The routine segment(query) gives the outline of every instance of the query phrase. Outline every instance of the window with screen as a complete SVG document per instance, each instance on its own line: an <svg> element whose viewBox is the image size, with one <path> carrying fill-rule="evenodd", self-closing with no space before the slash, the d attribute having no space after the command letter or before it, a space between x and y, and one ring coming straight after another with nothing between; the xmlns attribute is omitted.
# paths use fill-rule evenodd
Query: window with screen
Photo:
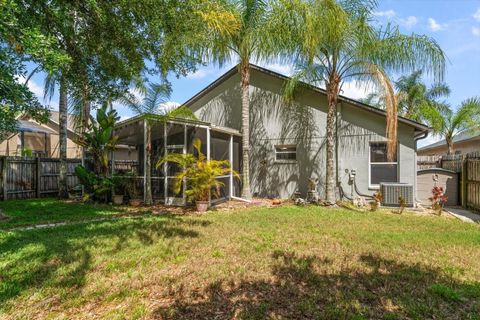
<svg viewBox="0 0 480 320"><path fill-rule="evenodd" d="M297 149L296 145L278 145L276 146L275 147L275 161L283 162L287 162L296 161L297 157Z"/></svg>
<svg viewBox="0 0 480 320"><path fill-rule="evenodd" d="M369 185L372 187L377 187L383 182L398 182L398 171L397 152L391 162L387 160L387 142L376 142L370 144L370 170Z"/></svg>

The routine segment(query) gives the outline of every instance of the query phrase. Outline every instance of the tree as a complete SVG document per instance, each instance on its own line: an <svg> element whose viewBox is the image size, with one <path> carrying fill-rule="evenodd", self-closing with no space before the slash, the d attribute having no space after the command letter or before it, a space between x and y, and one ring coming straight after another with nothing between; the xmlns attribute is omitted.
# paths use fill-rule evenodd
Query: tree
<svg viewBox="0 0 480 320"><path fill-rule="evenodd" d="M39 122L46 122L48 118L48 109L42 106L37 99L28 88L26 83L19 83L18 78L26 78L26 70L22 63L22 59L15 53L10 50L6 47L0 44L0 112L2 115L0 118L0 139L7 134L16 131L17 122L15 118L21 114L27 114Z"/></svg>
<svg viewBox="0 0 480 320"><path fill-rule="evenodd" d="M145 204L150 205L153 203L151 187L151 154L152 150L151 141L151 127L153 122L161 122L165 125L170 120L176 118L185 118L196 119L194 113L189 109L185 107L180 107L169 110L164 105L168 100L172 89L168 83L157 84L152 82L146 89L141 87L136 90L143 96L140 101L134 93L127 92L124 96L119 99L121 103L127 106L137 114L144 115L146 144L145 148L146 166L144 169L146 174L145 193Z"/></svg>
<svg viewBox="0 0 480 320"><path fill-rule="evenodd" d="M283 20L290 24L288 36L294 42L294 53L296 74L286 87L286 94L292 96L300 80L326 87L328 105L326 135L326 201L335 204L335 173L334 169L336 108L340 91L346 80L358 80L374 86L381 92L387 111L387 124L388 154L391 159L396 149L397 103L393 88L388 76L388 72L399 72L422 69L440 79L443 77L445 61L444 53L435 41L425 36L413 34L403 35L396 26L378 27L373 21L373 11L376 7L375 1L357 0L346 1L324 0L301 1L281 0L275 9L276 15L281 16ZM293 5L295 10L284 10Z"/></svg>
<svg viewBox="0 0 480 320"><path fill-rule="evenodd" d="M450 89L446 83L435 83L428 88L422 81L422 70L418 70L407 76L402 76L394 83L397 94L399 114L406 118L419 122L423 122L426 120L423 115L425 111L425 109L431 106L440 107L443 105L437 100L450 94Z"/></svg>
<svg viewBox="0 0 480 320"><path fill-rule="evenodd" d="M274 27L278 21L274 15L272 15L267 2L262 0L235 0L227 3L223 8L226 12L231 12L231 16L235 17L236 23L232 23L235 27L228 30L220 27L213 27L213 38L211 38L210 53L213 60L221 64L232 59L233 55L238 58L238 66L241 79L241 90L242 116L241 121L242 143L242 198L251 199L249 161L250 163L250 100L249 93L250 71L250 63L252 59L259 60L272 57L279 53L282 42L275 41L278 30Z"/></svg>
<svg viewBox="0 0 480 320"><path fill-rule="evenodd" d="M425 116L429 121L435 135L441 136L445 139L448 149L447 154L454 154L454 144L453 140L455 136L461 133L477 130L480 130L480 98L474 97L463 101L456 111L454 111L446 105L442 108L429 107L425 112Z"/></svg>

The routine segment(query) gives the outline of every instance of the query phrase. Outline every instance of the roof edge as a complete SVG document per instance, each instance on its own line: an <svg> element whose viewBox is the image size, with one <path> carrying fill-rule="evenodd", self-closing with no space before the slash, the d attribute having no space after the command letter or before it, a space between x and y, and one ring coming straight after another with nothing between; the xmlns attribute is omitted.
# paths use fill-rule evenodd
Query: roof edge
<svg viewBox="0 0 480 320"><path fill-rule="evenodd" d="M217 79L204 88L181 105L187 106L187 107L200 99L205 95L217 87L223 82L238 72L238 64L237 64L222 75ZM378 114L386 117L386 111L380 109L351 98L339 94L339 100L346 102L370 112ZM250 63L250 68L283 80L289 80L292 78L276 72L259 66L254 64ZM398 121L415 128L422 132L428 131L429 127L421 123L399 116L398 117ZM299 83L309 89L326 95L326 91L323 89L302 81Z"/></svg>

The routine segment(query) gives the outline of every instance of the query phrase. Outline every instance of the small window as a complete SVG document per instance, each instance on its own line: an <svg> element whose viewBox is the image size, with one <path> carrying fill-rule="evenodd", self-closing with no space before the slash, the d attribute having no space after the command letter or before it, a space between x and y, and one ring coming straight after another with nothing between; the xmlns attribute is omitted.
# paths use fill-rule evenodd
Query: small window
<svg viewBox="0 0 480 320"><path fill-rule="evenodd" d="M394 155L394 159L392 161L388 161L387 156L387 144L384 142L376 142L370 144L370 170L369 183L370 187L377 187L383 182L398 182L398 169L397 154Z"/></svg>
<svg viewBox="0 0 480 320"><path fill-rule="evenodd" d="M276 146L275 147L275 161L279 161L283 162L287 161L296 161L297 149L296 145L278 145Z"/></svg>

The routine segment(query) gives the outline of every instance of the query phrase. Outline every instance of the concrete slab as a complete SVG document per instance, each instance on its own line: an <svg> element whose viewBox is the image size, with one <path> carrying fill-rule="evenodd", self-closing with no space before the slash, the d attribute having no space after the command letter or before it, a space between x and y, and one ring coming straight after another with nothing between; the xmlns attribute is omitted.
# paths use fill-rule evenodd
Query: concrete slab
<svg viewBox="0 0 480 320"><path fill-rule="evenodd" d="M476 223L480 224L480 214L475 213L471 211L461 208L452 207L449 207L445 208L445 212L446 211L452 215L465 222L470 223Z"/></svg>

